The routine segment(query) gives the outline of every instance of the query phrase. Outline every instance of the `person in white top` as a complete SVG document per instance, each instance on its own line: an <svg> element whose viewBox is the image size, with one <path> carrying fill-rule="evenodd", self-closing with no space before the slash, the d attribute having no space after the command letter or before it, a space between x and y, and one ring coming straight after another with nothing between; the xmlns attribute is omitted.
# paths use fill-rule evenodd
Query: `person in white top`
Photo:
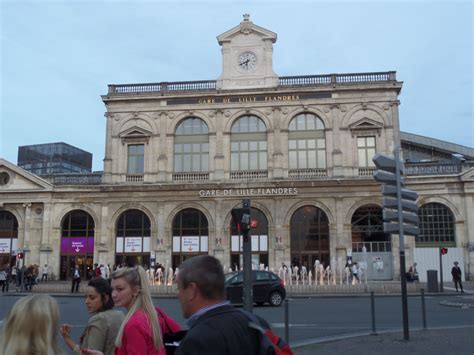
<svg viewBox="0 0 474 355"><path fill-rule="evenodd" d="M47 264L44 264L44 266L42 270L42 275L41 282L45 281L46 282L48 281L48 277L49 269Z"/></svg>

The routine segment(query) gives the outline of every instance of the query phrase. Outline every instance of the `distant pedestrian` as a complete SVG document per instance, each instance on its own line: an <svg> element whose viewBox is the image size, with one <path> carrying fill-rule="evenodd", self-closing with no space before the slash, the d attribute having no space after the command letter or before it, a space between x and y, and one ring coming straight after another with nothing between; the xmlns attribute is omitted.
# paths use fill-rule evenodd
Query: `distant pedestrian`
<svg viewBox="0 0 474 355"><path fill-rule="evenodd" d="M44 264L44 266L42 270L42 273L41 282L47 282L48 280L49 269L47 264Z"/></svg>
<svg viewBox="0 0 474 355"><path fill-rule="evenodd" d="M7 275L6 270L2 267L0 267L0 284L2 287L2 293L6 291L5 290L7 282Z"/></svg>
<svg viewBox="0 0 474 355"><path fill-rule="evenodd" d="M358 264L356 261L352 266L352 277L356 279L358 284L360 281L359 277L358 274L359 276L359 271Z"/></svg>
<svg viewBox="0 0 474 355"><path fill-rule="evenodd" d="M71 293L76 292L77 294L79 286L79 285L81 281L81 276L80 272L79 265L76 265L71 275L72 279L72 282Z"/></svg>
<svg viewBox="0 0 474 355"><path fill-rule="evenodd" d="M13 266L11 270L11 282L16 284L15 285L19 284L18 283L17 276L17 272L18 270L16 266Z"/></svg>
<svg viewBox="0 0 474 355"><path fill-rule="evenodd" d="M462 273L457 261L455 261L451 271L452 276L454 284L455 284L456 292L460 292L458 290L458 284L459 284L461 291L461 293L464 293L462 283Z"/></svg>
<svg viewBox="0 0 474 355"><path fill-rule="evenodd" d="M11 270L10 266L7 265L6 269L5 270L6 277L5 286L4 285L5 292L8 292L9 290L9 285L11 281ZM3 289L2 287L2 291L3 293Z"/></svg>

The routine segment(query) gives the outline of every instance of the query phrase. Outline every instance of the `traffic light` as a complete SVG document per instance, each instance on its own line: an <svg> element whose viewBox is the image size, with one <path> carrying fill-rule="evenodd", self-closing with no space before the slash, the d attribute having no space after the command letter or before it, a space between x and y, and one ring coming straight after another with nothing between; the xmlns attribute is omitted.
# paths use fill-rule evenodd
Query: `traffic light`
<svg viewBox="0 0 474 355"><path fill-rule="evenodd" d="M448 248L442 247L441 249L441 253L442 255L446 255L448 252Z"/></svg>
<svg viewBox="0 0 474 355"><path fill-rule="evenodd" d="M238 231L242 233L245 239L251 227L250 206L250 200L244 198L242 208L236 208L232 209L231 213L234 225Z"/></svg>
<svg viewBox="0 0 474 355"><path fill-rule="evenodd" d="M390 234L399 234L402 227L404 234L416 236L420 233L418 227L419 219L417 214L418 208L415 202L419 195L414 191L403 188L404 184L404 179L401 175L403 174L403 164L401 161L397 162L394 157L387 156L382 154L375 154L373 161L378 169L374 175L374 179L384 184L382 185L383 203L383 228L385 233ZM402 220L402 226L399 225Z"/></svg>
<svg viewBox="0 0 474 355"><path fill-rule="evenodd" d="M24 255L24 253L23 252L19 252L18 254L17 252L17 259L23 259Z"/></svg>

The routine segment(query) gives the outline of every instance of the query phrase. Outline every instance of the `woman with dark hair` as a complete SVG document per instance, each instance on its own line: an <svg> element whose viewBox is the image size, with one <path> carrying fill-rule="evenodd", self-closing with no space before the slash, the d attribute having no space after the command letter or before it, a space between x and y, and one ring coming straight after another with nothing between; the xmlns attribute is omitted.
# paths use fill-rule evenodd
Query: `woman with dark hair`
<svg viewBox="0 0 474 355"><path fill-rule="evenodd" d="M113 310L114 302L111 295L112 291L109 281L102 278L94 278L89 282L85 292L85 303L89 313L92 315L80 339L80 344L76 344L72 339L70 335L71 327L67 324L61 325L61 333L68 347L72 350L75 355L81 354L81 348L87 348L102 351L105 355L114 354L115 345L115 341L123 320L124 316L122 312Z"/></svg>

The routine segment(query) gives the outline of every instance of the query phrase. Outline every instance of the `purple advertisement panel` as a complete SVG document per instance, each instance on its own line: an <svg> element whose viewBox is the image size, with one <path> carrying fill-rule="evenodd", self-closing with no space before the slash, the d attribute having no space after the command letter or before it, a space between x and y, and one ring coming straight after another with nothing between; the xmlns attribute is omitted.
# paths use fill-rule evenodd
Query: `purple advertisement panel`
<svg viewBox="0 0 474 355"><path fill-rule="evenodd" d="M61 254L78 255L93 254L94 248L94 237L63 237L61 240Z"/></svg>

